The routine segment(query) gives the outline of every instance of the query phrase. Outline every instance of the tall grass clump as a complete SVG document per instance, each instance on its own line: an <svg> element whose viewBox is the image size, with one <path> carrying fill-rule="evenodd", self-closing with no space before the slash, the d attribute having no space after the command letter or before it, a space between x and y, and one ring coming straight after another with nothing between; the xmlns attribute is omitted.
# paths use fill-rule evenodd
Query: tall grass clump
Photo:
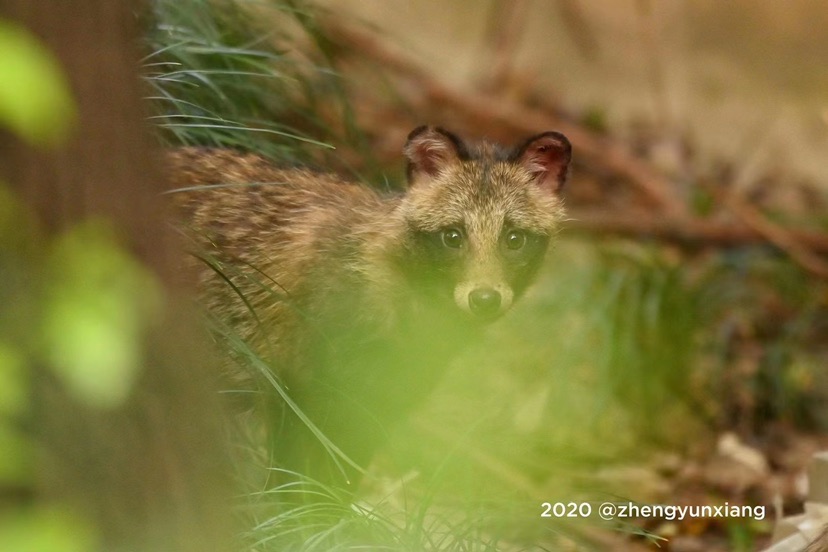
<svg viewBox="0 0 828 552"><path fill-rule="evenodd" d="M346 110L340 78L324 61L323 53L312 59L292 46L299 36L314 45L316 34L312 10L303 2L284 1L260 2L237 0L156 0L153 4L153 26L148 38L151 53L145 59L146 76L152 91L153 120L167 145L194 145L237 148L257 152L283 163L318 164L339 136L330 116L325 120L320 114Z"/></svg>

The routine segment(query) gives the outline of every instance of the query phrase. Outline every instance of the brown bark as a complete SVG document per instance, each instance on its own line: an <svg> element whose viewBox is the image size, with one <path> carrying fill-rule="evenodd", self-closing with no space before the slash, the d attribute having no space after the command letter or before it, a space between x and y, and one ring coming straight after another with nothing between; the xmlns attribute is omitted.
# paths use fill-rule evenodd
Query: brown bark
<svg viewBox="0 0 828 552"><path fill-rule="evenodd" d="M141 3L122 0L108 0L74 2L18 0L0 0L0 15L19 21L41 40L58 59L68 78L80 116L80 124L75 128L70 144L56 151L35 150L8 137L0 143L4 175L40 216L41 221L54 230L93 215L103 215L119 222L130 245L157 272L164 274L170 265L168 255L171 249L162 224L152 225L145 221L159 218L159 198L153 191L160 191L162 184L152 151L150 135L145 127L145 114L138 68L140 56L136 13Z"/></svg>

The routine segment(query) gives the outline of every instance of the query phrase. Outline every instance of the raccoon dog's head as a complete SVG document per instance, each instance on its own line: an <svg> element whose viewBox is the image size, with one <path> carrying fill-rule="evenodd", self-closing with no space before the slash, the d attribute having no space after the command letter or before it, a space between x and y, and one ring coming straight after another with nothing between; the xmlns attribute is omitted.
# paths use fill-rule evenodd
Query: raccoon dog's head
<svg viewBox="0 0 828 552"><path fill-rule="evenodd" d="M409 273L418 285L437 300L453 301L458 308L481 320L491 320L506 312L532 281L542 261L550 239L564 215L560 192L565 180L571 154L571 146L566 137L556 131L539 134L510 149L487 143L468 145L446 130L433 127L418 127L409 136L404 151L408 161L409 189L400 207L407 229L406 263Z"/></svg>

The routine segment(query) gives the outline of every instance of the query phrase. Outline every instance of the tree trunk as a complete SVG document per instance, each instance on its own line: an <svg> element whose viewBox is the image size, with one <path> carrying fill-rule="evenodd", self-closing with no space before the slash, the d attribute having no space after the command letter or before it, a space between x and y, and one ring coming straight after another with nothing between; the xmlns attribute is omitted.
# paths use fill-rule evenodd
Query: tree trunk
<svg viewBox="0 0 828 552"><path fill-rule="evenodd" d="M193 357L193 322L168 300L165 320L147 341L140 380L125 405L113 411L102 412L71 398L46 368L40 367L35 379L32 431L42 453L34 499L71 504L95 523L103 536L103 549L158 550L228 550L224 472L218 401L208 363ZM43 42L58 59L69 80L80 117L70 142L59 150L39 151L6 134L0 135L0 170L2 177L33 210L52 236L72 225L91 216L107 218L116 227L128 248L170 288L176 252L167 230L158 193L163 184L141 98L139 9L147 7L133 0L100 0L68 1L0 0L0 16L23 24Z"/></svg>

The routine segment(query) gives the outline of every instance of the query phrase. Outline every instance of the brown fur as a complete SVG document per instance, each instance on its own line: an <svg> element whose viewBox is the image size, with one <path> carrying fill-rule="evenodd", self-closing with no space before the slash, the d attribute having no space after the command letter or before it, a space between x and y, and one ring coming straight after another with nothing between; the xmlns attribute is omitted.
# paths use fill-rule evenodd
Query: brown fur
<svg viewBox="0 0 828 552"><path fill-rule="evenodd" d="M200 254L216 266L195 263L206 306L233 327L271 366L312 421L359 464L368 461L390 427L428 393L447 363L484 322L506 311L531 281L550 238L564 214L557 192L562 183L569 158L568 142L558 134L546 133L511 151L485 143L472 149L443 129L423 128L413 131L405 150L409 160L409 191L390 196L331 175L274 167L259 156L224 150L184 148L169 154L175 201ZM287 467L325 478L328 469L315 438L283 409L278 409L277 422L285 430L277 439L278 456ZM495 305L482 317L469 297L476 288L496 293ZM503 245L510 227L527 233L526 258ZM445 245L445 228L458 228L463 244L454 250Z"/></svg>

